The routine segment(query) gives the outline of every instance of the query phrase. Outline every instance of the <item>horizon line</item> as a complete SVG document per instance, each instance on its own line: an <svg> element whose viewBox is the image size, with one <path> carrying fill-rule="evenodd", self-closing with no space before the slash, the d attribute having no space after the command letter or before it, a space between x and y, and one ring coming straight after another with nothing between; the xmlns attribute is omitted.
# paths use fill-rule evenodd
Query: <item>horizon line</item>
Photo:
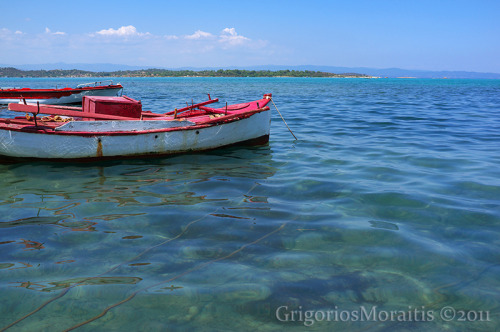
<svg viewBox="0 0 500 332"><path fill-rule="evenodd" d="M234 69L249 70L243 68L260 67L282 67L285 69L291 69L294 67L313 67L362 69L382 71L387 70L396 70L420 72L448 72L452 73L456 72L485 74L495 74L500 75L500 72L488 71L479 71L460 69L415 69L396 67L386 67L382 68L378 67L356 66L319 65L304 64L288 65L275 64L257 65L241 65L207 66L191 66L169 67L158 65L144 65L120 64L99 62L93 63L79 63L57 62L51 63L29 64L19 64L15 65L9 64L0 64L4 68L14 68L20 70L73 70L71 69L90 71L90 70L76 68L66 69L57 68L49 69L24 69L16 68L17 66L22 67L48 66L61 65L72 66L70 65L87 66L115 66L134 67L138 69L119 69L122 70L145 70L149 69L178 70L203 70L226 69ZM103 72L112 72L118 70L100 70Z"/></svg>

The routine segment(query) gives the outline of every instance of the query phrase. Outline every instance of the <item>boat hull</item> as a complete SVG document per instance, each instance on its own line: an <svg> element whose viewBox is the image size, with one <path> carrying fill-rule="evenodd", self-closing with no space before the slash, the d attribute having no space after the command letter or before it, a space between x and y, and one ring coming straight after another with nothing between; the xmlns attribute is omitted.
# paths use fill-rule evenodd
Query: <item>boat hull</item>
<svg viewBox="0 0 500 332"><path fill-rule="evenodd" d="M207 126L197 126L177 128L157 129L132 132L68 132L60 131L49 133L42 131L26 132L28 131L0 130L0 155L16 158L30 158L60 160L78 160L109 159L129 157L154 156L160 156L207 150L243 143L263 144L268 141L270 130L271 113L268 109L245 118L230 122Z"/></svg>
<svg viewBox="0 0 500 332"><path fill-rule="evenodd" d="M84 96L117 96L121 94L123 87L119 86L113 87L101 87L95 88L73 89L45 90L40 90L30 89L14 91L0 90L0 104L18 103L23 99L30 103L48 104L52 105L69 104L74 104L81 103Z"/></svg>

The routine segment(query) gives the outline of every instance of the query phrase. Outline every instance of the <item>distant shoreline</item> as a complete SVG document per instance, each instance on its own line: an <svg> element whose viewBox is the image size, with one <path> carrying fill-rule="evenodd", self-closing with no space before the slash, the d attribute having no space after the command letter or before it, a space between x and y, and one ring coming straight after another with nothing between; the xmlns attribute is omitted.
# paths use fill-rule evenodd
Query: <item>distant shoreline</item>
<svg viewBox="0 0 500 332"><path fill-rule="evenodd" d="M236 69L202 70L198 71L188 70L175 70L155 69L112 71L108 72L102 71L97 72L74 69L70 70L21 70L11 67L0 68L0 77L11 78L63 78L108 77L315 77L338 78L374 78L370 75L355 73L338 73L340 74L319 71L299 70L240 70Z"/></svg>

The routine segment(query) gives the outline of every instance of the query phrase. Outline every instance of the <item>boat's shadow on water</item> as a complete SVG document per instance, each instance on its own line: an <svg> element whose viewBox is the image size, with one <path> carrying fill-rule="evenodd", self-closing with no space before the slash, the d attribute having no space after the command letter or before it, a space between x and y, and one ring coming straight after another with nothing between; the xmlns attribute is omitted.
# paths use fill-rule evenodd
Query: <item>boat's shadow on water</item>
<svg viewBox="0 0 500 332"><path fill-rule="evenodd" d="M99 186L113 186L123 189L138 190L156 183L176 184L201 182L217 178L223 181L244 177L247 181L264 180L274 175L277 169L272 159L272 150L268 144L249 147L238 146L214 150L203 153L188 153L165 157L155 156L144 158L119 159L104 161L46 161L6 158L0 158L0 170L4 175L5 189L2 196L9 192L14 196L18 195L24 192L28 194L55 194L70 198L72 193L86 192L89 186L93 187L96 192L90 193L88 199L92 201L92 196L97 196L100 190Z"/></svg>

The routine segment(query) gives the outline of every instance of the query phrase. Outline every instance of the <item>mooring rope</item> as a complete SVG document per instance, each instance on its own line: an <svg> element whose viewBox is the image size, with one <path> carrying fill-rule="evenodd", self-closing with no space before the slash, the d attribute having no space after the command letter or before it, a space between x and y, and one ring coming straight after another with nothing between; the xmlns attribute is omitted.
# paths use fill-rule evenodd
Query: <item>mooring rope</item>
<svg viewBox="0 0 500 332"><path fill-rule="evenodd" d="M272 98L270 99L274 106L277 111L282 119L284 123L288 129L295 139L295 140L299 140L297 138L287 124L284 118L278 109L274 102Z"/></svg>

